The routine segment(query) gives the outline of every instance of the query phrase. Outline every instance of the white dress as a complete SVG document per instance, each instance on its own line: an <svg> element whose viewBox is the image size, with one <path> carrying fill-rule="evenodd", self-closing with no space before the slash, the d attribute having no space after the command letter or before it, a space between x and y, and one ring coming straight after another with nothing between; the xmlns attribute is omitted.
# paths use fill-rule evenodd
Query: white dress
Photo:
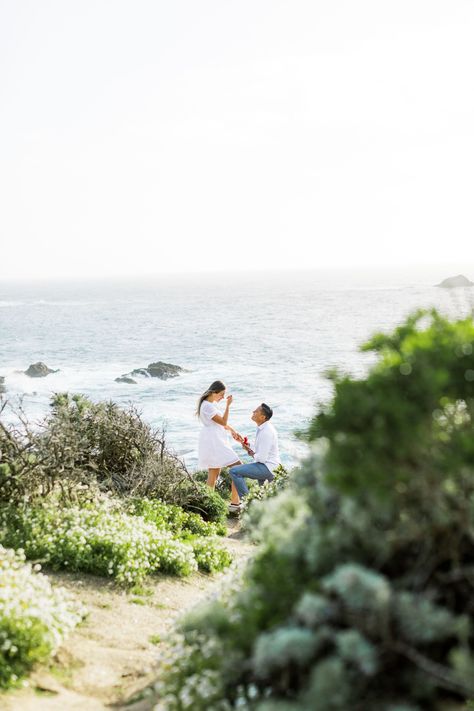
<svg viewBox="0 0 474 711"><path fill-rule="evenodd" d="M200 433L198 453L199 457L199 466L201 469L216 468L221 468L239 461L239 457L235 453L230 444L230 436L227 430L212 419L216 414L221 415L220 411L214 403L204 400L201 406L199 417L203 426Z"/></svg>

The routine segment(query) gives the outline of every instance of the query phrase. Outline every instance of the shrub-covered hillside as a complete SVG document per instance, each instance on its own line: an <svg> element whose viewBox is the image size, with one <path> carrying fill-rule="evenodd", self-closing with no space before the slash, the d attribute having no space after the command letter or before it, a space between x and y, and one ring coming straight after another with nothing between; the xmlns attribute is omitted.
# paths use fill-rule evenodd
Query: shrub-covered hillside
<svg viewBox="0 0 474 711"><path fill-rule="evenodd" d="M223 520L227 509L221 498L204 484L197 481L186 469L182 461L167 447L164 434L143 421L139 412L132 406L125 410L112 402L95 403L83 396L64 393L52 397L50 415L33 428L20 411L17 415L18 425L5 425L1 419L2 411L10 403L4 402L0 409L0 501L11 503L47 499L51 494L60 495L63 501L76 501L86 495L94 499L97 490L118 496L149 496L197 512L209 521Z"/></svg>
<svg viewBox="0 0 474 711"><path fill-rule="evenodd" d="M253 524L258 525L259 551L242 576L223 597L187 617L158 685L158 707L167 711L223 711L237 708L261 711L397 711L461 709L474 692L474 430L474 326L471 318L451 322L434 311L417 312L391 334L377 334L363 348L376 352L377 361L365 378L357 380L333 371L334 399L313 418L307 437L318 446L281 494L261 504L255 501L250 508Z"/></svg>
<svg viewBox="0 0 474 711"><path fill-rule="evenodd" d="M107 576L130 588L156 573L185 576L197 571L216 573L230 565L231 556L220 537L227 533L226 521L227 505L221 496L193 477L178 458L167 448L163 434L152 430L134 409L123 410L112 403L94 403L84 397L64 394L52 398L50 415L34 427L18 412L17 424L6 424L0 419L0 688L15 685L36 662L44 661L55 651L64 634L81 619L51 586L46 576L35 572L39 565L47 575L53 569ZM35 562L29 568L24 559ZM6 404L0 405L0 416Z"/></svg>

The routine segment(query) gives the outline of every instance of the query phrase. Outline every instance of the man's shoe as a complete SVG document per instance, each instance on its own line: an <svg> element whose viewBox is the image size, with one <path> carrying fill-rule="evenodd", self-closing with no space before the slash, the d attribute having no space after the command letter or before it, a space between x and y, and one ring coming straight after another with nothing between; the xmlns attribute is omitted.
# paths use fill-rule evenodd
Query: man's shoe
<svg viewBox="0 0 474 711"><path fill-rule="evenodd" d="M237 514L241 512L242 508L242 505L240 504L231 504L233 503L229 504L228 509L229 513L233 513Z"/></svg>

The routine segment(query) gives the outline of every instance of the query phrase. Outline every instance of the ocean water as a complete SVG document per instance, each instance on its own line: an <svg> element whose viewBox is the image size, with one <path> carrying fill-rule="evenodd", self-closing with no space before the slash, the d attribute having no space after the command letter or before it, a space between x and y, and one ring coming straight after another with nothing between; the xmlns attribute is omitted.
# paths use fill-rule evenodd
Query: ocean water
<svg viewBox="0 0 474 711"><path fill-rule="evenodd" d="M249 414L262 400L274 407L274 423L279 433L282 458L287 465L294 465L306 452L306 446L294 436L295 430L303 428L319 404L331 397L331 387L324 375L327 368L335 366L360 378L373 361L373 354L361 353L358 348L373 332L391 329L415 308L434 306L447 315L459 316L472 312L474 289L441 290L432 285L449 274L411 270L361 272L349 271L284 272L156 277L152 278L72 282L6 282L0 285L0 375L6 376L7 396L14 403L19 396L29 417L36 421L47 412L50 393L66 391L85 394L95 400L110 399L122 404L133 402L152 425L166 428L168 442L192 470L196 467L199 424L194 413L199 394L215 379L223 379L234 399L229 423L251 438L255 429ZM136 385L114 383L115 377L158 360L177 364L190 371L168 381L141 377ZM38 360L60 371L41 379L32 379L20 372ZM8 419L14 416L7 410L2 417Z"/></svg>

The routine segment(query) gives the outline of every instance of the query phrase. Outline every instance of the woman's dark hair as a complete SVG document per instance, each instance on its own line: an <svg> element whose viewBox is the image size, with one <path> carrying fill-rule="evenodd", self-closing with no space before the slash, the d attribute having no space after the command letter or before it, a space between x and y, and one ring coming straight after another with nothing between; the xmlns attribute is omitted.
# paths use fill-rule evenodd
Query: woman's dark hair
<svg viewBox="0 0 474 711"><path fill-rule="evenodd" d="M273 415L273 411L267 404L263 403L259 406L262 412L266 418L266 421L270 420Z"/></svg>
<svg viewBox="0 0 474 711"><path fill-rule="evenodd" d="M198 417L200 413L201 406L204 400L206 400L209 395L218 393L224 391L226 388L225 384L222 381L216 380L209 387L201 396L199 399L196 413Z"/></svg>

